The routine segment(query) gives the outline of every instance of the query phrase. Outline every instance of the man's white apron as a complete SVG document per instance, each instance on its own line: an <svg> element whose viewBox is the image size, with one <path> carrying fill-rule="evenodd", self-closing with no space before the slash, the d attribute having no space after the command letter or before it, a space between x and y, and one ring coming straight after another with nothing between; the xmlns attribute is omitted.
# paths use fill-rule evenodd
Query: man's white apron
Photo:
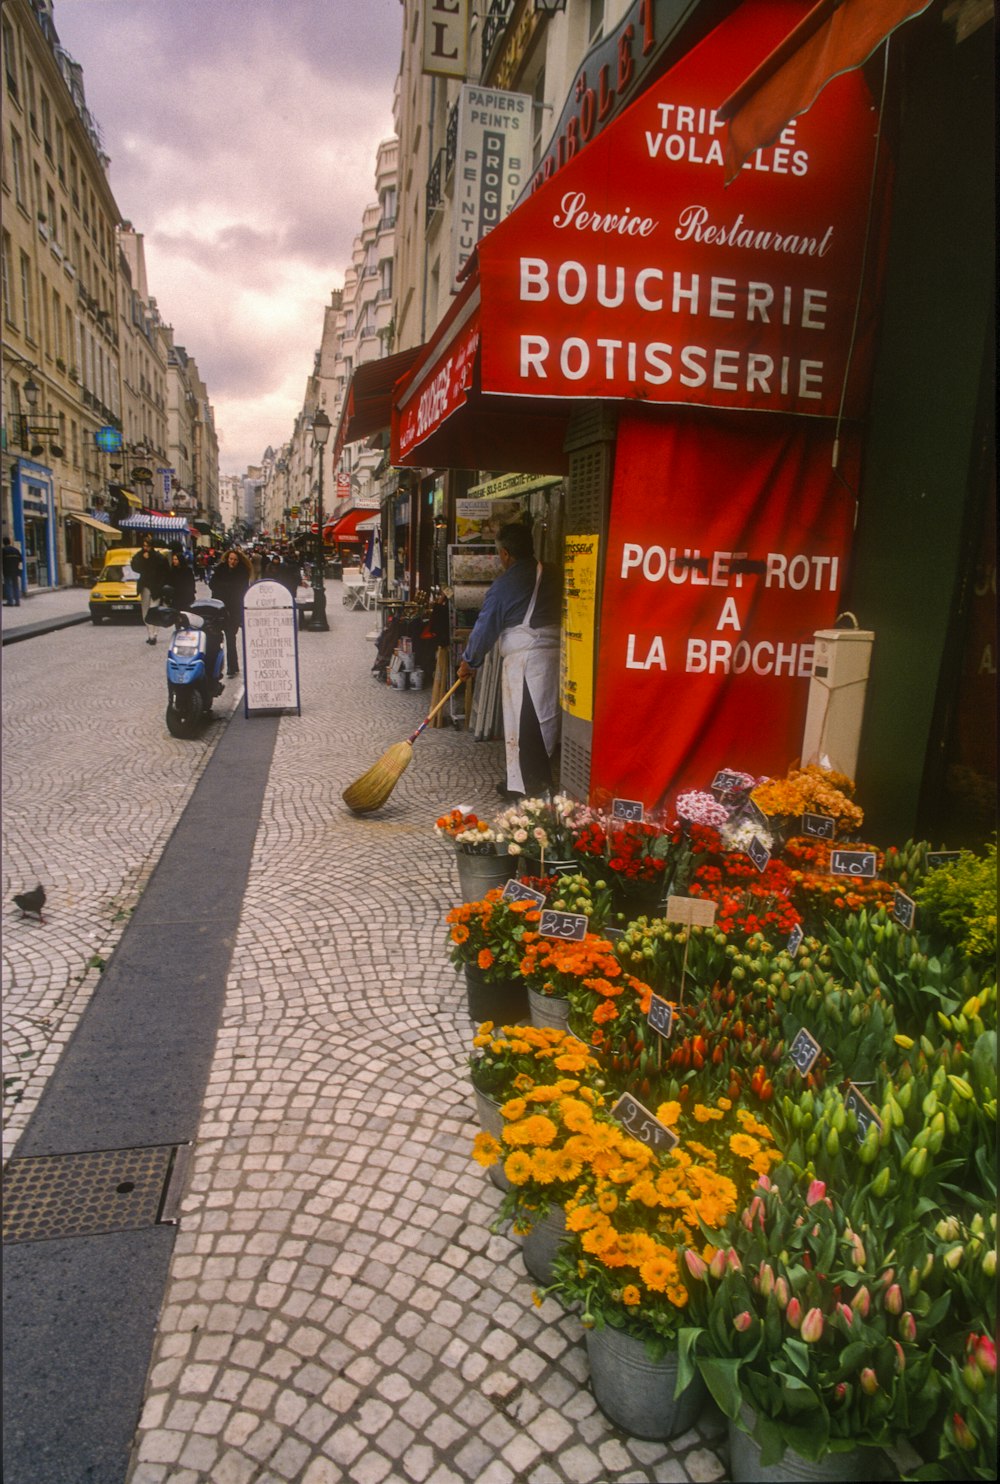
<svg viewBox="0 0 1000 1484"><path fill-rule="evenodd" d="M502 699L508 788L520 792L524 791L518 746L524 685L526 680L546 749L550 756L554 751L559 731L558 662L560 631L558 624L532 629L530 624L539 590L543 568L539 562L533 593L523 621L501 632L499 647L502 658Z"/></svg>

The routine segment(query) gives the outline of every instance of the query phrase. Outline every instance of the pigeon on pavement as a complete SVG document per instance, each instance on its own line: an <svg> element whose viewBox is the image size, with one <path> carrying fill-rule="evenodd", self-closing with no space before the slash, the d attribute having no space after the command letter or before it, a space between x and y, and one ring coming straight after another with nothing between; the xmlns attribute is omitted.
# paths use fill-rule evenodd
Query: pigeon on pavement
<svg viewBox="0 0 1000 1484"><path fill-rule="evenodd" d="M43 922L42 912L46 899L46 894L42 884L38 883L33 891L17 894L13 898L15 904L20 910L22 916L36 916L40 922Z"/></svg>

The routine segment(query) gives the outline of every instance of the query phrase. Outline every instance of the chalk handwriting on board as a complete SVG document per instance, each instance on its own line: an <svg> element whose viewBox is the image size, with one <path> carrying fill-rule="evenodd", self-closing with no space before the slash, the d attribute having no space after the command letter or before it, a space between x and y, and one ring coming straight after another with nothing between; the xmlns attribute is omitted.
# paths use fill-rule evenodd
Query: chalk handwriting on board
<svg viewBox="0 0 1000 1484"><path fill-rule="evenodd" d="M711 785L712 791L727 792L734 792L743 790L746 786L746 775L725 770L720 770L713 778Z"/></svg>
<svg viewBox="0 0 1000 1484"><path fill-rule="evenodd" d="M545 909L540 915L538 931L540 935L566 941L583 941L589 928L587 915L567 913L551 909Z"/></svg>
<svg viewBox="0 0 1000 1484"><path fill-rule="evenodd" d="M897 888L894 894L893 917L898 922L907 930L912 930L915 920L916 904L914 900Z"/></svg>
<svg viewBox="0 0 1000 1484"><path fill-rule="evenodd" d="M857 1121L857 1141L862 1143L869 1127L873 1122L881 1133L883 1125L880 1118L872 1106L853 1083L849 1082L844 1097L844 1108L849 1112L853 1111Z"/></svg>
<svg viewBox="0 0 1000 1484"><path fill-rule="evenodd" d="M616 798L612 802L612 819L629 822L641 822L644 818L644 807L643 802Z"/></svg>
<svg viewBox="0 0 1000 1484"><path fill-rule="evenodd" d="M759 871L763 872L770 860L770 852L757 835L752 836L747 848L747 853L753 863Z"/></svg>
<svg viewBox="0 0 1000 1484"><path fill-rule="evenodd" d="M835 834L835 820L831 817L807 812L801 815L801 828L803 834L818 838L833 839Z"/></svg>
<svg viewBox="0 0 1000 1484"><path fill-rule="evenodd" d="M673 1005L663 997L653 994L651 998L647 1019L649 1026L665 1039L671 1036L673 1028Z"/></svg>
<svg viewBox="0 0 1000 1484"><path fill-rule="evenodd" d="M950 862L959 858L960 851L939 851L937 852L929 852L927 856L927 865L928 869L936 869Z"/></svg>
<svg viewBox="0 0 1000 1484"><path fill-rule="evenodd" d="M507 881L502 894L502 899L510 901L527 901L539 907L543 906L546 900L544 892L523 883L515 878L511 878Z"/></svg>
<svg viewBox="0 0 1000 1484"><path fill-rule="evenodd" d="M633 1137L654 1150L668 1152L679 1143L679 1136L663 1124L629 1093L623 1093L612 1108L611 1113Z"/></svg>
<svg viewBox="0 0 1000 1484"><path fill-rule="evenodd" d="M821 1053L822 1048L808 1030L803 1027L798 1032L789 1048L788 1055L801 1076L805 1077L810 1071Z"/></svg>
<svg viewBox="0 0 1000 1484"><path fill-rule="evenodd" d="M832 875L851 875L863 878L874 878L877 873L877 855L875 851L848 850L832 850L830 858L830 871Z"/></svg>

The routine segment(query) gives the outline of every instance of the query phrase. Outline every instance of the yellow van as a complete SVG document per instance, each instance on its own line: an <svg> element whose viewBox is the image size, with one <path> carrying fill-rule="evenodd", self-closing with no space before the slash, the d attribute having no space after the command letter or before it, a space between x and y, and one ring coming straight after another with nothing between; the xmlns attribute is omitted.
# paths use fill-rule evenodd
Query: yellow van
<svg viewBox="0 0 1000 1484"><path fill-rule="evenodd" d="M89 611L93 624L112 619L142 618L136 573L131 566L132 558L139 554L140 546L123 548L111 548L106 551L103 569L89 595ZM171 553L169 548L158 546L157 550L169 560Z"/></svg>

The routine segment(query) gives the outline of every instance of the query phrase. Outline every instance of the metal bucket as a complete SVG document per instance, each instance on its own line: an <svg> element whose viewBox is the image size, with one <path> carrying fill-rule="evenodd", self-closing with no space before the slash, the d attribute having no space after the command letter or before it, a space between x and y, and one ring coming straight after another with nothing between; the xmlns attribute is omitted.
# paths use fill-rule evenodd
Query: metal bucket
<svg viewBox="0 0 1000 1484"><path fill-rule="evenodd" d="M585 1331L591 1387L600 1408L609 1419L633 1437L651 1440L665 1440L680 1435L694 1426L708 1402L707 1388L697 1373L678 1399L674 1399L679 1357L673 1351L658 1361L649 1360L644 1343L619 1330L606 1326Z"/></svg>
<svg viewBox="0 0 1000 1484"><path fill-rule="evenodd" d="M480 901L490 889L498 886L502 887L514 873L517 858L505 854L471 854L456 847L456 860L458 868L459 882L463 902Z"/></svg>

